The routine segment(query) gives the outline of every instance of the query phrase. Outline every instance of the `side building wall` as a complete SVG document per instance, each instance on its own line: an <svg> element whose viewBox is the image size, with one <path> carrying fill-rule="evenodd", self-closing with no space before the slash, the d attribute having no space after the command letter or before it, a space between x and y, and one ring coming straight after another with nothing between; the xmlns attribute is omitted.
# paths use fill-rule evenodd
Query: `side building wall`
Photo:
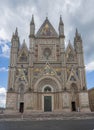
<svg viewBox="0 0 94 130"><path fill-rule="evenodd" d="M89 98L89 102L91 111L94 112L94 88L93 88L89 90L88 89Z"/></svg>

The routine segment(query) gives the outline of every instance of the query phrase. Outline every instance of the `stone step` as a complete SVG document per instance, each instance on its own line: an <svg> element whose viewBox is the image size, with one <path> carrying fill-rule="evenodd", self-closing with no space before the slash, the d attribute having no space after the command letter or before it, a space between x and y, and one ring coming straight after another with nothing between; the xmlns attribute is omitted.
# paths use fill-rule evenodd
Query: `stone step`
<svg viewBox="0 0 94 130"><path fill-rule="evenodd" d="M94 118L94 113L84 113L78 112L64 113L56 113L48 112L46 113L38 113L24 114L26 113L23 114L19 113L15 114L11 115L13 114L10 115L6 114L0 114L0 119L19 119L17 118L21 119L19 118L29 119L36 120L41 119L39 120L46 119L44 120L49 119L69 119L67 118L71 119L75 118L73 119L80 118Z"/></svg>

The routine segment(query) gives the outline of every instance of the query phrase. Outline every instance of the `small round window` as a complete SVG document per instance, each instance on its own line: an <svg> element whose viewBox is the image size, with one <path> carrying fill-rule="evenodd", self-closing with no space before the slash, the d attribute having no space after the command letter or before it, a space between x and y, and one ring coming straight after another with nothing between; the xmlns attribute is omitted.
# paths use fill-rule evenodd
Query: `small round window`
<svg viewBox="0 0 94 130"><path fill-rule="evenodd" d="M45 48L43 52L43 53L46 58L47 60L51 54L51 52L50 48Z"/></svg>

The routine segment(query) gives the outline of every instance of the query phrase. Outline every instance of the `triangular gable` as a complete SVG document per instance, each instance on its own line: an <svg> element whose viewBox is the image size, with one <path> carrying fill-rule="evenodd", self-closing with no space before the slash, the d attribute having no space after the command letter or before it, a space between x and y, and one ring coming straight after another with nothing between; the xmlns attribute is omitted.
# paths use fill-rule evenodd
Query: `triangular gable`
<svg viewBox="0 0 94 130"><path fill-rule="evenodd" d="M56 75L56 73L52 67L47 63L46 64L42 70L40 75Z"/></svg>
<svg viewBox="0 0 94 130"><path fill-rule="evenodd" d="M27 46L25 42L24 41L18 53L18 57L20 57L22 54L23 52L27 57L28 55L28 50Z"/></svg>
<svg viewBox="0 0 94 130"><path fill-rule="evenodd" d="M66 50L66 58L68 62L70 62L73 61L71 62L76 61L76 54L71 44L69 43Z"/></svg>
<svg viewBox="0 0 94 130"><path fill-rule="evenodd" d="M69 43L66 49L66 54L70 52L71 50L74 54L74 50L72 45L70 44L72 43Z"/></svg>
<svg viewBox="0 0 94 130"><path fill-rule="evenodd" d="M45 37L47 38L50 37L48 38L53 37L58 37L58 35L54 28L49 21L47 17L46 19L40 28L36 35L36 37L43 37L41 38Z"/></svg>
<svg viewBox="0 0 94 130"><path fill-rule="evenodd" d="M18 61L21 62L27 62L28 60L28 49L25 43L23 43L18 53Z"/></svg>
<svg viewBox="0 0 94 130"><path fill-rule="evenodd" d="M70 75L68 79L69 83L70 81L73 82L78 81L79 80L74 70L73 69L72 67Z"/></svg>
<svg viewBox="0 0 94 130"><path fill-rule="evenodd" d="M28 51L28 49L26 43L24 42L21 47L21 49L25 49L24 48Z"/></svg>

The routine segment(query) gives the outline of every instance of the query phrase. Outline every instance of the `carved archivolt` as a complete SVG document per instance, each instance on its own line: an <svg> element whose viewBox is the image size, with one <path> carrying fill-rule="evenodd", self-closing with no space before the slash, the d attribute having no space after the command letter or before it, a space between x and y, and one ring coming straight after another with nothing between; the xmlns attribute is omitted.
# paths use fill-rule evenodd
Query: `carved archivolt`
<svg viewBox="0 0 94 130"><path fill-rule="evenodd" d="M42 90L45 85L49 85L52 86L53 90L53 91L57 92L55 91L61 91L62 87L61 89L61 84L60 83L55 77L49 76L44 76L38 80L37 81L34 86L34 90L37 91L43 92L42 91Z"/></svg>

